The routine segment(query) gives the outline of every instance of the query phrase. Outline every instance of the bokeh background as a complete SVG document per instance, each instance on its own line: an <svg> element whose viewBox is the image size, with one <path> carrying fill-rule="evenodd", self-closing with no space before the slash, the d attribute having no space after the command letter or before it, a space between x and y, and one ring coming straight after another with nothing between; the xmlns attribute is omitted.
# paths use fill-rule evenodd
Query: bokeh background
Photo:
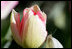
<svg viewBox="0 0 72 49"><path fill-rule="evenodd" d="M13 8L18 12L20 13L20 21L22 19L23 15L23 10L27 7L29 7L36 4L39 5L40 9L46 13L47 15L47 20L46 29L48 32L48 34L52 34L53 36L54 37L60 41L64 48L71 48L71 1L21 1L23 2L20 1L12 2L12 4L9 3L12 1L8 2L7 1L3 2L1 0L1 48L22 48L18 45L17 45L15 41L13 40L11 32L10 23L10 19L11 11Z"/></svg>

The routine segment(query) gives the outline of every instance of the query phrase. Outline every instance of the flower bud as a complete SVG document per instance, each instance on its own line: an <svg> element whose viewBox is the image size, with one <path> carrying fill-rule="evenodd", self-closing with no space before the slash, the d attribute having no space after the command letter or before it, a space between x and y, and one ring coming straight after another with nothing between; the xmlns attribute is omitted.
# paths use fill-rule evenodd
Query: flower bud
<svg viewBox="0 0 72 49"><path fill-rule="evenodd" d="M20 23L20 14L14 10L12 10L11 19L11 28L13 35L13 37L16 42L17 43L21 46L24 47L33 48L37 48L41 46L45 40L47 35L46 26L46 14L39 9L38 5L35 5L29 8L24 9L23 13L23 17Z"/></svg>
<svg viewBox="0 0 72 49"><path fill-rule="evenodd" d="M62 44L55 38L51 36L53 35L48 35L46 43L45 48L63 48Z"/></svg>

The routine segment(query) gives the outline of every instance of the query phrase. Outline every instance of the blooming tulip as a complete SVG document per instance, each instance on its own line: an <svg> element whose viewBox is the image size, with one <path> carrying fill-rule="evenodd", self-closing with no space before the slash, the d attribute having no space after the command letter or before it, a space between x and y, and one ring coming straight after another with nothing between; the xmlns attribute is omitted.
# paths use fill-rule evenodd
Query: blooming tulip
<svg viewBox="0 0 72 49"><path fill-rule="evenodd" d="M17 43L21 46L24 47L33 48L37 48L41 46L45 40L47 36L46 25L46 14L40 10L41 9L37 6L39 5L35 5L29 8L24 9L23 13L23 17L20 23L20 14L13 9L11 15L11 28L13 36L13 37L16 42Z"/></svg>

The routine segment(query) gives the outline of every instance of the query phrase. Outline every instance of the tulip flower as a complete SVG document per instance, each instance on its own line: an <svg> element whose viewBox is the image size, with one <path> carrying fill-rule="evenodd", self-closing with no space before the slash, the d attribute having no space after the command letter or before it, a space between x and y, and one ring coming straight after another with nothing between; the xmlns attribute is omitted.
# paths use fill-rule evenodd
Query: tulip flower
<svg viewBox="0 0 72 49"><path fill-rule="evenodd" d="M53 35L49 34L51 35L48 35L46 42L45 48L63 48L62 44L55 38L51 36Z"/></svg>
<svg viewBox="0 0 72 49"><path fill-rule="evenodd" d="M23 14L23 16L21 22L20 21L20 14L13 9L11 15L11 28L14 40L16 41L16 43L23 47L33 48L37 48L41 46L44 42L45 41L47 36L46 25L46 17L47 17L45 13L41 11L39 7L37 6L39 5L35 5L29 8L24 9Z"/></svg>
<svg viewBox="0 0 72 49"><path fill-rule="evenodd" d="M19 2L17 1L1 1L1 19L3 19L7 18L7 17L11 11L11 10L17 6Z"/></svg>

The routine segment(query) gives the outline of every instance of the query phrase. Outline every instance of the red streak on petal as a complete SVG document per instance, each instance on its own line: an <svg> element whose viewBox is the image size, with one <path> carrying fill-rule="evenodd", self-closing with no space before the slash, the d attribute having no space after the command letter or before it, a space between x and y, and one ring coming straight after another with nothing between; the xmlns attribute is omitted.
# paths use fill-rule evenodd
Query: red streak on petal
<svg viewBox="0 0 72 49"><path fill-rule="evenodd" d="M39 10L37 13L37 14L42 21L44 22L45 21L43 17L43 16Z"/></svg>
<svg viewBox="0 0 72 49"><path fill-rule="evenodd" d="M16 25L18 29L19 33L19 34L22 40L22 38L23 30L25 26L24 26L26 21L28 18L28 13L29 9L24 9L23 13L23 17L20 23L20 14L19 13L17 14L15 20L16 18ZM44 19L42 14L41 11L35 12L31 9L34 14L34 15L38 15L42 22L45 24L45 19Z"/></svg>
<svg viewBox="0 0 72 49"><path fill-rule="evenodd" d="M32 9L30 8L34 14L34 15L38 15L41 20L45 23L45 19L44 19L42 14L41 11L37 11L37 13Z"/></svg>
<svg viewBox="0 0 72 49"><path fill-rule="evenodd" d="M37 13L32 10L33 14L36 15Z"/></svg>
<svg viewBox="0 0 72 49"><path fill-rule="evenodd" d="M21 29L22 25L21 26L22 22L20 24L20 14L18 13L15 15L16 17L15 16L16 24L20 37L22 40L22 31L21 33L22 27Z"/></svg>
<svg viewBox="0 0 72 49"><path fill-rule="evenodd" d="M38 15L41 20L44 24L45 26L45 20L41 12L42 11L39 11L35 12L34 10L30 8L32 11L34 15Z"/></svg>
<svg viewBox="0 0 72 49"><path fill-rule="evenodd" d="M20 14L19 13L15 15L16 17L15 16L16 24L16 25L19 31L20 23Z"/></svg>
<svg viewBox="0 0 72 49"><path fill-rule="evenodd" d="M22 34L24 23L24 18L22 18L20 25L20 32L19 33L21 38L22 38Z"/></svg>
<svg viewBox="0 0 72 49"><path fill-rule="evenodd" d="M24 25L26 20L27 20L28 17L28 13L27 13L28 9L24 9L24 11L23 11L23 17L22 20L21 19L20 26L18 27L19 28L19 34L22 40L22 34L23 34ZM20 19L20 18L19 18ZM20 21L20 20L19 20Z"/></svg>
<svg viewBox="0 0 72 49"><path fill-rule="evenodd" d="M27 14L28 9L24 9L23 13L23 17L20 23L20 14L18 12L15 16L16 24L19 34L19 35L22 40L22 34L25 22L26 21L28 17L28 12Z"/></svg>

